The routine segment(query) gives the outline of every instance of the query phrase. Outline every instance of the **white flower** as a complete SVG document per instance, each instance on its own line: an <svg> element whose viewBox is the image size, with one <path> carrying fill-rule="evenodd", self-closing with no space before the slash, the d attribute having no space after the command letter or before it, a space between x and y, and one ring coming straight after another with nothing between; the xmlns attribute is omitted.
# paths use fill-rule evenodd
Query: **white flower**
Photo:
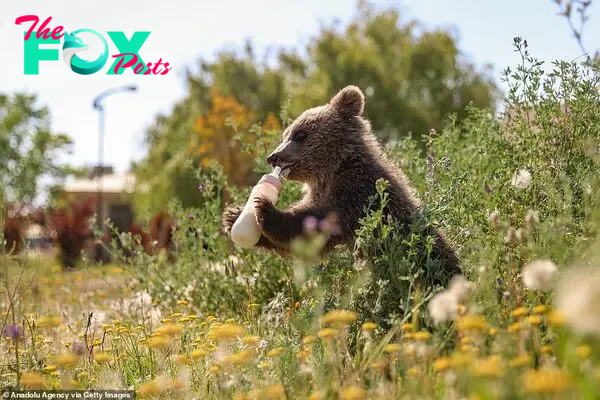
<svg viewBox="0 0 600 400"><path fill-rule="evenodd" d="M597 269L579 268L574 270L560 281L556 293L556 308L564 315L567 322L574 332L581 334L589 334L600 335L600 314L598 311L598 304L600 304L600 273Z"/></svg>
<svg viewBox="0 0 600 400"><path fill-rule="evenodd" d="M436 324L442 323L456 318L458 310L458 299L454 293L447 291L442 291L436 295L429 301L428 306L429 313Z"/></svg>
<svg viewBox="0 0 600 400"><path fill-rule="evenodd" d="M516 171L511 180L511 185L519 189L527 189L531 185L532 181L532 176L530 172L526 169L520 169Z"/></svg>
<svg viewBox="0 0 600 400"><path fill-rule="evenodd" d="M472 287L472 284L466 280L463 276L459 275L453 277L450 282L448 291L456 297L459 302L465 299Z"/></svg>
<svg viewBox="0 0 600 400"><path fill-rule="evenodd" d="M547 291L551 289L554 275L557 270L557 266L550 260L538 260L527 264L523 267L522 274L522 279L524 284L527 288L536 290Z"/></svg>

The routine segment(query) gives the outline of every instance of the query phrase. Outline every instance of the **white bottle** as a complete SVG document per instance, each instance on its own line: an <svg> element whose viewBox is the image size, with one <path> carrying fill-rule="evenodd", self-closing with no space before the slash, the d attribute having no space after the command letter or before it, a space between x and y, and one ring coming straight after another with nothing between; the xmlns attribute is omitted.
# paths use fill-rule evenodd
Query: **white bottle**
<svg viewBox="0 0 600 400"><path fill-rule="evenodd" d="M233 225L231 231L231 237L233 242L237 245L244 248L251 248L257 244L261 236L261 231L256 221L255 212L254 198L257 197L265 198L275 204L278 199L279 193L282 187L280 177L281 167L276 167L272 173L263 175L260 180L251 191L249 198L244 208L236 221Z"/></svg>

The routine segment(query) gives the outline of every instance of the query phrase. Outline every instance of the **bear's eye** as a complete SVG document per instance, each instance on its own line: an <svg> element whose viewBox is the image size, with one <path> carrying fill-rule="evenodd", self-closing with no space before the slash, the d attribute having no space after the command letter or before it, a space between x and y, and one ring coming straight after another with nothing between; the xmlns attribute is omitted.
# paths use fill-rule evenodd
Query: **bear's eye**
<svg viewBox="0 0 600 400"><path fill-rule="evenodd" d="M306 131L300 130L295 132L292 138L292 140L297 142L301 142L306 139L307 135Z"/></svg>

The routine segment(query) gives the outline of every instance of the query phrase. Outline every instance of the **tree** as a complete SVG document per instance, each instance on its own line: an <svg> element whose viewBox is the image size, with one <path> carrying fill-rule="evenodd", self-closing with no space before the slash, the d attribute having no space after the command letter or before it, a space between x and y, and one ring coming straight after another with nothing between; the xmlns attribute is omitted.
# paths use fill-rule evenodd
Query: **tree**
<svg viewBox="0 0 600 400"><path fill-rule="evenodd" d="M270 130L278 129L307 108L326 103L338 90L349 84L360 85L367 97L367 117L371 119L375 134L382 140L392 140L411 133L418 137L433 128L438 130L451 115L456 115L458 121L464 118L468 104L481 108L495 108L497 89L492 79L462 57L455 38L451 33L441 30L426 31L417 21L402 22L395 8L376 10L367 4L360 3L359 11L355 19L342 31L335 25L323 28L319 34L311 39L305 52L279 49L274 63L267 56L259 61L251 43L247 42L242 52L221 51L213 62L201 59L197 71L189 70L186 77L187 95L175 105L171 113L158 116L145 135L149 154L136 168L137 177L146 185L152 196L139 196L138 208L149 208L153 213L163 209L171 198L178 198L184 206L199 206L200 196L195 190L197 179L189 166L197 168L210 159L220 162L229 178L235 185L250 184L246 179L250 145L254 139L261 139L251 127L258 121L268 122ZM262 143L253 147L263 152L273 150ZM235 121L238 129L234 130L223 121Z"/></svg>
<svg viewBox="0 0 600 400"><path fill-rule="evenodd" d="M36 106L37 100L35 95L17 93L12 95L0 94L0 204L30 204L40 192L39 181L41 177L62 178L72 172L71 168L58 162L62 154L69 151L69 147L73 143L67 135L53 133L51 129L48 108Z"/></svg>

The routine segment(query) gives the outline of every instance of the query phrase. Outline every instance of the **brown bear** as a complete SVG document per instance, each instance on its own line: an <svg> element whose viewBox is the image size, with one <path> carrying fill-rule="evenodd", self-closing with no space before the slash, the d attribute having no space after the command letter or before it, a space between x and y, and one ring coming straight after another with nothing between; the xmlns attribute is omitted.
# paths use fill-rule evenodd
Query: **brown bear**
<svg viewBox="0 0 600 400"><path fill-rule="evenodd" d="M304 183L304 197L287 210L279 210L266 199L255 198L256 218L262 233L258 246L287 254L292 240L304 234L307 221L323 220L329 215L337 216L337 231L330 235L324 251L328 251L340 243L353 248L360 219L365 216L370 198L376 195L376 181L381 178L388 181L387 193L389 201L384 210L399 226L403 233L408 235L415 217L419 215L421 208L403 172L388 160L372 131L369 121L364 117L365 96L357 86L347 86L334 96L328 104L306 110L283 132L283 142L269 155L267 162L273 166L280 166L287 175L288 179ZM459 261L455 252L438 229L431 228L430 233L435 238L432 257L437 257L448 276L460 273ZM243 207L226 208L222 220L224 232L229 233Z"/></svg>

